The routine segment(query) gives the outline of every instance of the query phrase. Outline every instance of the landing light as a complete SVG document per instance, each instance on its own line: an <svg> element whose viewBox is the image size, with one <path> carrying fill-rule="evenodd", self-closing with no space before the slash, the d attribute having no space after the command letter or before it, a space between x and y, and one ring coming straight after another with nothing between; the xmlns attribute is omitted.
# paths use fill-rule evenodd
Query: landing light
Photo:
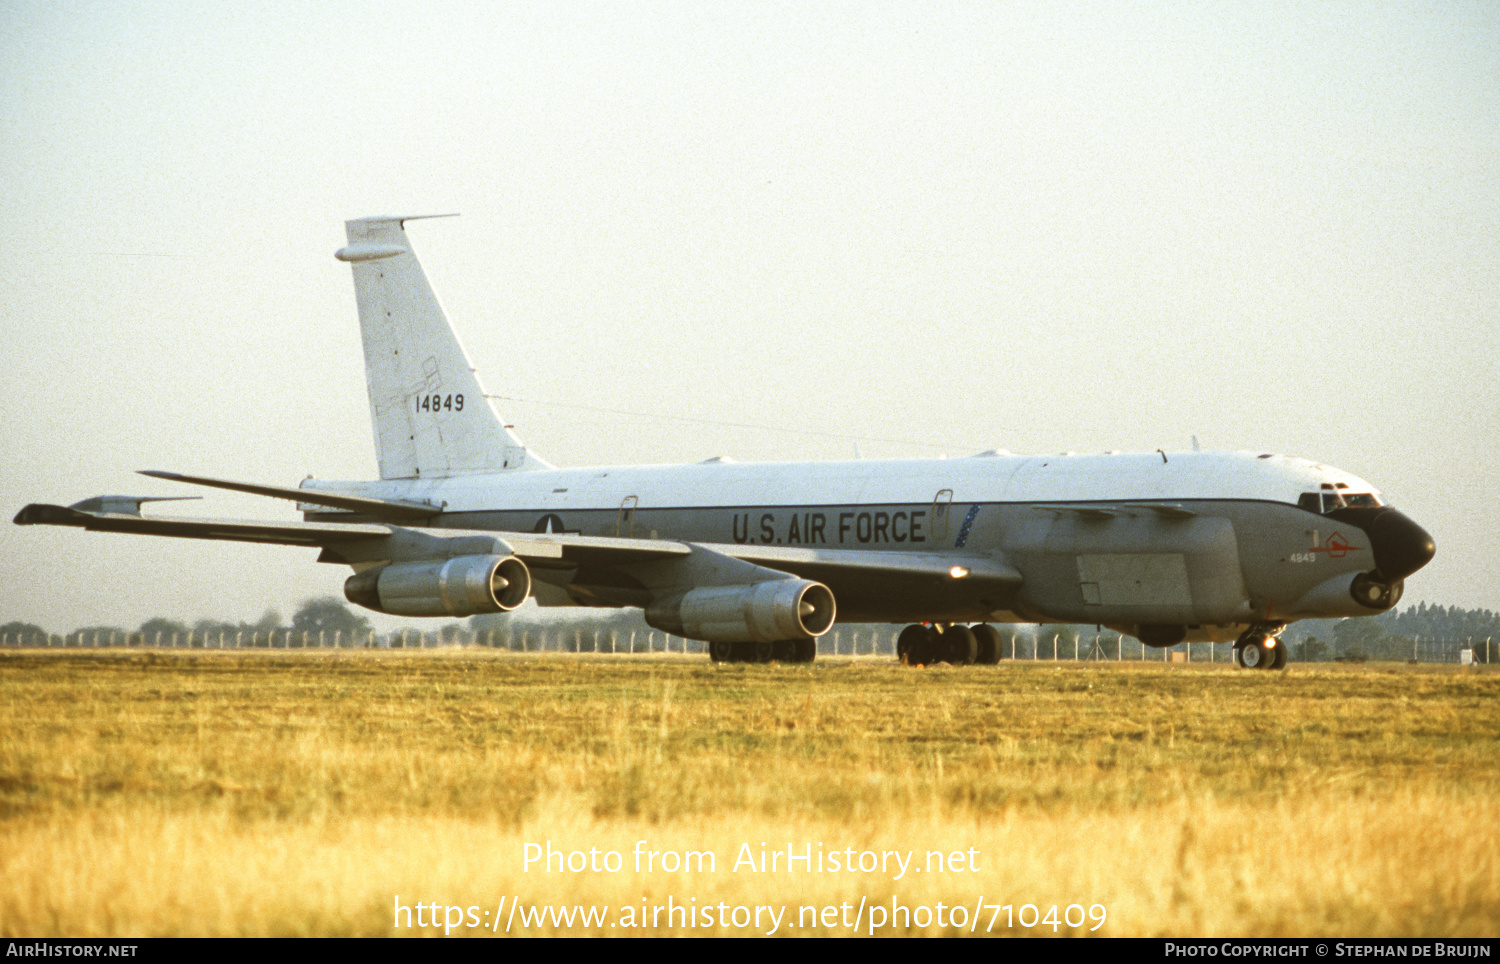
<svg viewBox="0 0 1500 964"><path fill-rule="evenodd" d="M971 571L968 568L960 565L956 565L949 569L949 576L954 579L959 579L967 577Z"/></svg>

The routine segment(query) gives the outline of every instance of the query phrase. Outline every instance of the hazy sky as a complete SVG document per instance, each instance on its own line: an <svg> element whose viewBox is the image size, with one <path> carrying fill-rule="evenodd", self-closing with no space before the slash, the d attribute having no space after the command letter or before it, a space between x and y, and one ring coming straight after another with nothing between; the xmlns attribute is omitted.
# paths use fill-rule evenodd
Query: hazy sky
<svg viewBox="0 0 1500 964"><path fill-rule="evenodd" d="M39 3L0 1L0 282L8 376L0 390L0 490L9 514L31 500L67 503L99 493L195 494L132 470L169 469L290 485L304 477L371 478L376 472L349 267L334 260L348 217L460 211L462 218L411 224L412 241L488 387L529 445L557 465L852 457L959 455L996 447L1021 453L1203 447L1302 454L1364 476L1436 536L1437 560L1408 581L1406 600L1500 609L1496 477L1500 460L1500 7L1493 3L404 4ZM0 619L29 619L57 632L100 623L133 627L152 615L247 619L340 590L348 569L313 564L315 552L2 525ZM289 504L211 494L192 513L295 518Z"/></svg>

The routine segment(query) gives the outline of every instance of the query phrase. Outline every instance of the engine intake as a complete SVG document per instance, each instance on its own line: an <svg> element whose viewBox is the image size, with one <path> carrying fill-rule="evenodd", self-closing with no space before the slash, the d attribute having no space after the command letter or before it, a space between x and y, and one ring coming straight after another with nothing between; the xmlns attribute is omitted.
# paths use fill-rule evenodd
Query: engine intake
<svg viewBox="0 0 1500 964"><path fill-rule="evenodd" d="M1355 577L1350 586L1350 595L1359 604L1373 610L1382 611L1390 609L1400 600L1404 590L1404 582L1400 579L1389 581L1381 578L1379 572L1362 574Z"/></svg>
<svg viewBox="0 0 1500 964"><path fill-rule="evenodd" d="M751 584L699 588L665 596L645 608L645 620L649 625L675 635L712 642L756 642L814 638L828 631L835 621L836 607L832 591L815 581L787 578Z"/></svg>
<svg viewBox="0 0 1500 964"><path fill-rule="evenodd" d="M392 564L356 573L345 582L345 594L349 601L374 611L403 616L464 616L510 611L521 605L531 593L531 578L527 566L515 556L471 555L436 561Z"/></svg>

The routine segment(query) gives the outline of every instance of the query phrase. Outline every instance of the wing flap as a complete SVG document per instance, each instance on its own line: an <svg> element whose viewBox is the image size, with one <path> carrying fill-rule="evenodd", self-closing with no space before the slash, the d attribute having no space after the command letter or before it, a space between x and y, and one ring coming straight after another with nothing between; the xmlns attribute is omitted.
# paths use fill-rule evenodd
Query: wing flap
<svg viewBox="0 0 1500 964"><path fill-rule="evenodd" d="M515 554L525 560L559 560L564 563L628 568L632 565L690 556L695 547L779 572L804 575L811 571L878 574L946 579L962 579L1018 586L1022 578L1017 569L990 556L916 552L901 552L699 543L644 539L513 532L489 533L511 545Z"/></svg>
<svg viewBox="0 0 1500 964"><path fill-rule="evenodd" d="M1123 514L1123 510L1117 507L1086 504L1038 504L1032 507L1036 510L1050 512L1056 515L1072 514L1093 521L1105 521Z"/></svg>
<svg viewBox="0 0 1500 964"><path fill-rule="evenodd" d="M315 490L237 482L156 470L140 470L138 474L156 478L294 501L305 504L352 511L399 520L423 520L438 515L442 508L430 504L380 499L362 496L346 495Z"/></svg>
<svg viewBox="0 0 1500 964"><path fill-rule="evenodd" d="M733 545L710 545L705 547L733 557L767 567L803 575L821 574L832 571L848 574L874 574L947 579L961 579L1018 586L1022 580L1021 574L1013 567L992 557L939 553Z"/></svg>
<svg viewBox="0 0 1500 964"><path fill-rule="evenodd" d="M308 546L323 546L352 539L389 536L393 527L378 524L291 522L175 517L144 517L138 513L85 511L79 508L42 504L30 504L22 509L13 520L18 525L42 524L77 527L88 530L202 539Z"/></svg>
<svg viewBox="0 0 1500 964"><path fill-rule="evenodd" d="M1177 520L1190 519L1197 516L1196 512L1178 503L1154 502L1130 502L1117 505L1104 505L1088 503L1070 504L1038 504L1033 506L1035 510L1050 512L1056 515L1073 515L1091 521L1104 521L1121 516L1138 516L1143 511L1149 511L1165 519Z"/></svg>
<svg viewBox="0 0 1500 964"><path fill-rule="evenodd" d="M557 560L570 565L621 565L686 556L692 552L689 544L675 541L577 535L573 534L546 534L515 532L492 533L510 544L515 554L524 560Z"/></svg>
<svg viewBox="0 0 1500 964"><path fill-rule="evenodd" d="M1180 504L1174 503L1139 503L1142 508L1149 510L1166 519L1179 520L1190 519L1196 517L1198 513Z"/></svg>

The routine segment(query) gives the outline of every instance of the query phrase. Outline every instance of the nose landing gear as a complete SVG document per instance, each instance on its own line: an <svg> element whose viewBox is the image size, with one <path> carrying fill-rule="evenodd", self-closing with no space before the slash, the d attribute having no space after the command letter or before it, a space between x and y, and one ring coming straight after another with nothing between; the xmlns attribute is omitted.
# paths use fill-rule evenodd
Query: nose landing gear
<svg viewBox="0 0 1500 964"><path fill-rule="evenodd" d="M1235 656L1237 664L1247 669L1284 669L1288 662L1287 646L1279 640L1278 635L1284 628L1284 624L1256 624L1246 630L1235 643Z"/></svg>

